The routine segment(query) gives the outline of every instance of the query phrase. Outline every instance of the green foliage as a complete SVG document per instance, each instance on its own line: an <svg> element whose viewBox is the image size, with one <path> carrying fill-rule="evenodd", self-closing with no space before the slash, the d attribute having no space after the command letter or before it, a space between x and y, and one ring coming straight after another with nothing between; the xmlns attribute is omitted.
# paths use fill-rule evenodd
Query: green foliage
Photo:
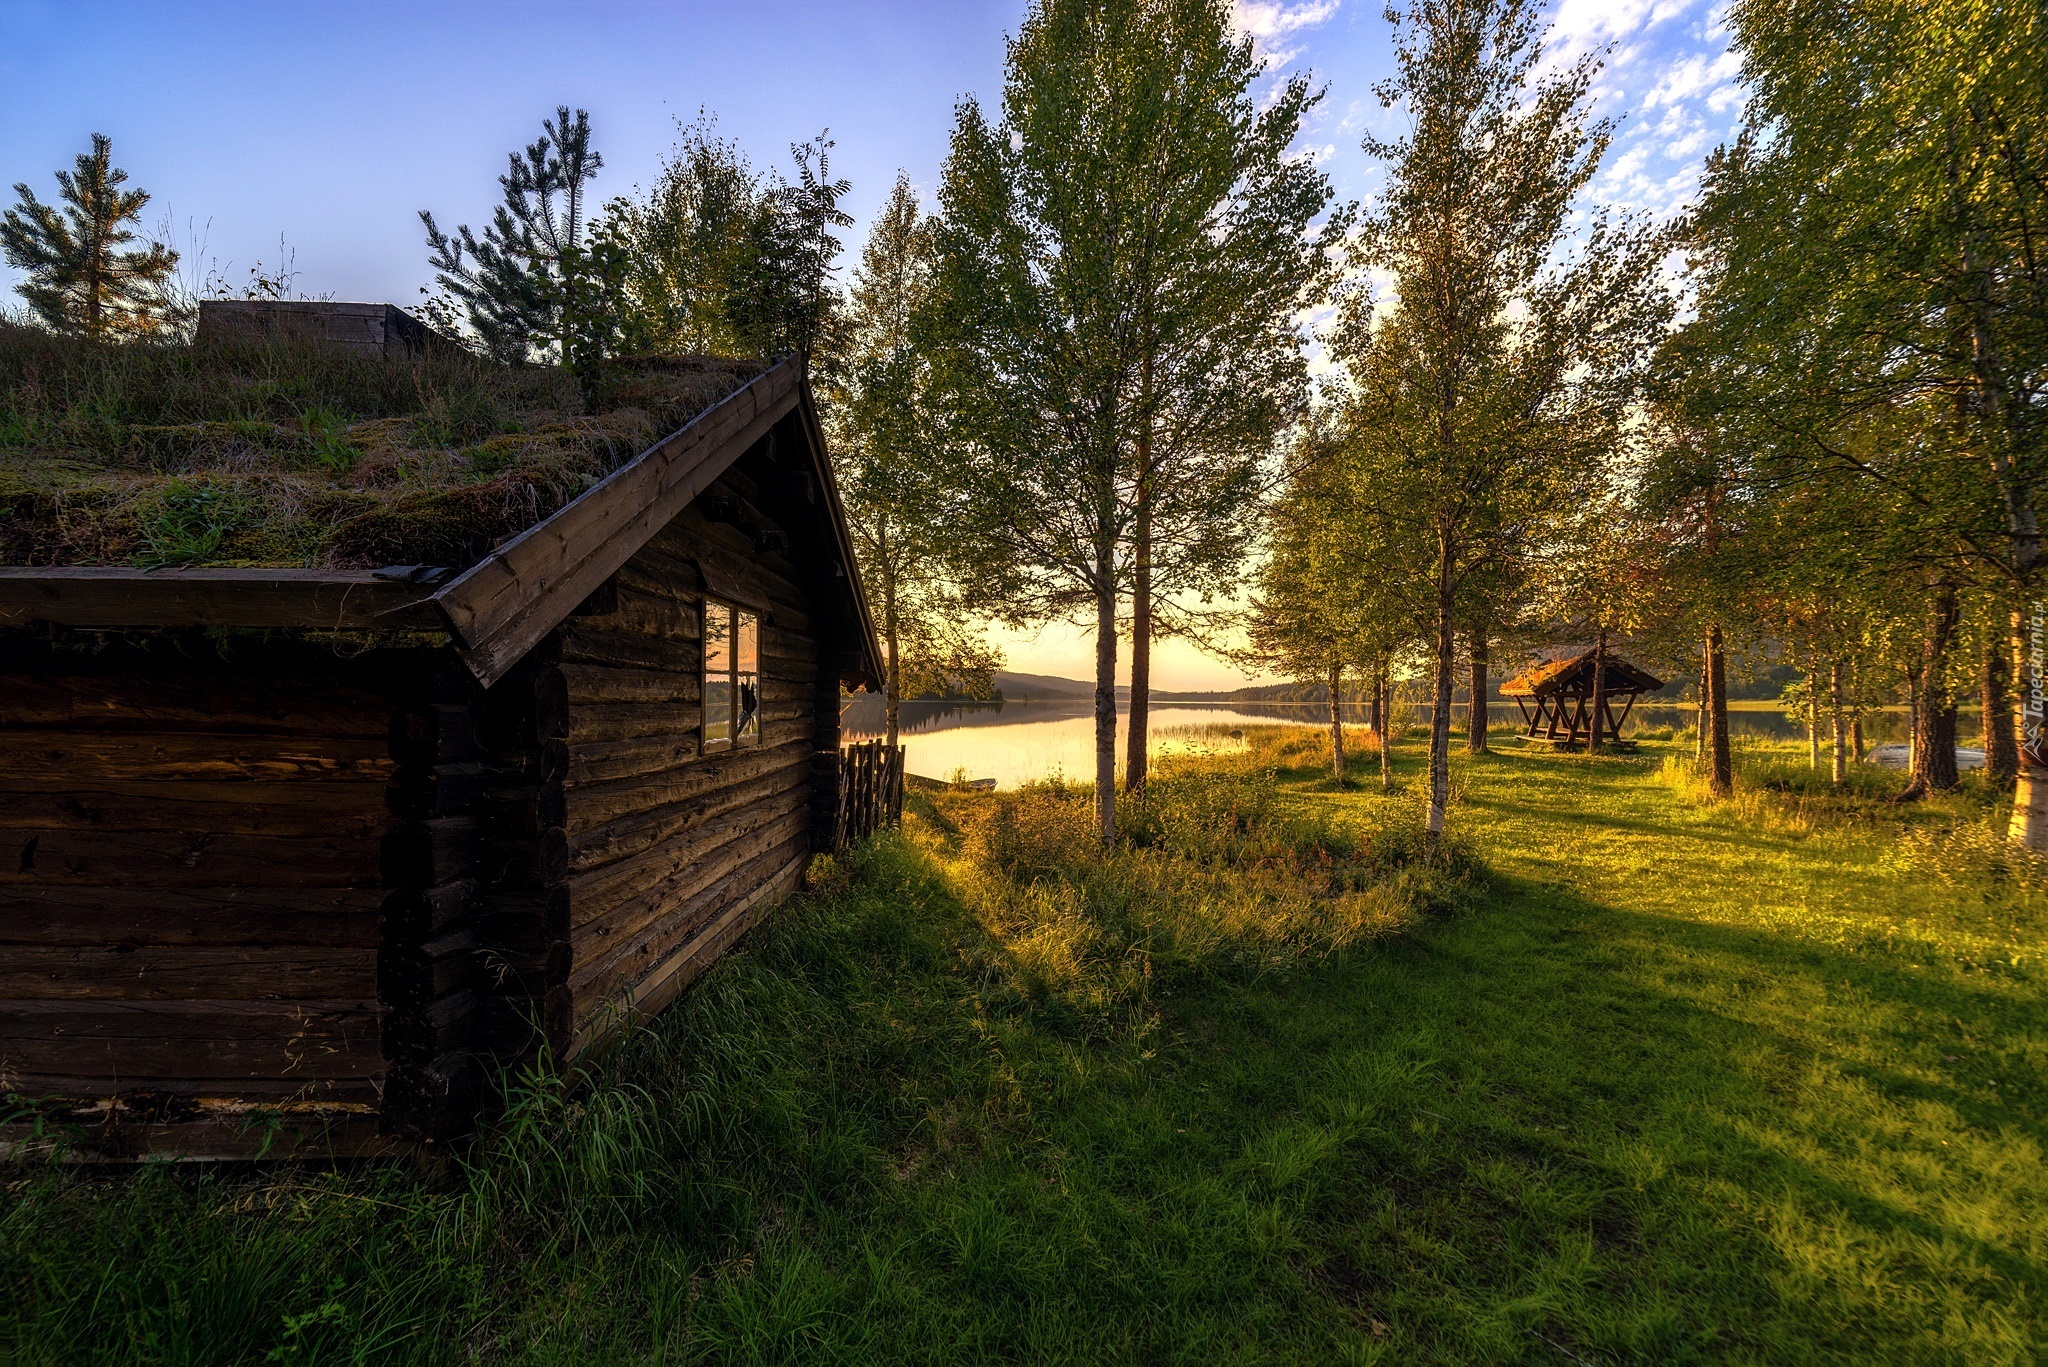
<svg viewBox="0 0 2048 1367"><path fill-rule="evenodd" d="M542 136L523 150L509 155L507 173L499 179L504 194L480 240L465 224L451 236L438 229L431 211L420 210L438 286L462 307L466 321L488 356L503 363L520 364L535 356L565 358L577 327L574 315L582 299L585 238L584 188L603 166L601 155L591 146L588 114L565 106L544 123Z"/></svg>
<svg viewBox="0 0 2048 1367"><path fill-rule="evenodd" d="M716 136L708 115L687 127L646 195L611 200L592 238L603 307L592 311L592 325L613 328L620 354L701 353L768 358L797 354L829 374L835 359L835 327L841 303L831 281L841 244L835 232L853 221L839 206L851 185L830 173L831 140L826 134L791 148L794 176L759 174L736 143Z"/></svg>
<svg viewBox="0 0 2048 1367"><path fill-rule="evenodd" d="M173 310L168 291L178 254L159 243L123 250L137 238L127 225L137 221L150 196L142 190L122 190L128 175L111 164L110 138L92 134L92 151L77 156L75 172L57 172L60 205L44 205L24 183L14 185L20 203L0 218L0 250L8 264L24 271L28 278L16 287L34 315L50 328L105 339L129 338L162 332Z"/></svg>
<svg viewBox="0 0 2048 1367"><path fill-rule="evenodd" d="M1691 581L1733 639L1783 641L1806 664L1808 696L1841 688L1848 711L1908 690L1919 699L1914 791L1947 783L1955 701L1970 675L2014 648L2004 636L2010 612L2033 592L2039 549L2037 505L2048 459L2040 398L2048 389L2048 275L2033 244L2048 188L2048 147L2036 132L2048 110L2035 69L2043 16L2026 6L1912 5L1876 0L1818 4L1736 4L1729 14L1749 93L1742 136L1710 158L1700 203L1683 224L1698 317L1665 345L1667 448L1657 480ZM2009 778L2019 763L2008 737L1993 736L1994 765ZM2048 841L2048 831L2021 821L2013 838ZM1982 681L1997 695L2010 668L1996 666Z"/></svg>
<svg viewBox="0 0 2048 1367"><path fill-rule="evenodd" d="M1426 639L1431 607L1426 595L1427 563L1416 541L1360 507L1353 493L1343 429L1325 425L1306 435L1289 479L1272 507L1265 556L1258 569L1254 598L1244 620L1255 660L1306 682L1326 683L1330 671L1355 668L1384 673Z"/></svg>
<svg viewBox="0 0 2048 1367"><path fill-rule="evenodd" d="M1744 136L1712 158L1690 239L1700 297L1702 408L1738 431L1773 484L1823 481L1842 490L1836 508L1889 513L1867 545L1915 559L1956 554L1978 572L2026 585L2037 557L2036 504L2048 464L2041 400L2048 378L2048 268L2033 244L2048 196L2048 143L2040 137L2048 101L2037 71L2043 19L2037 7L1856 0L1851 5L1749 2L1731 8L1731 27L1750 93Z"/></svg>
<svg viewBox="0 0 2048 1367"><path fill-rule="evenodd" d="M1330 198L1327 182L1308 159L1288 155L1301 121L1317 100L1303 79L1287 80L1262 107L1250 91L1262 68L1219 0L1047 0L1031 9L1009 49L1001 118L993 122L973 99L961 103L940 189L932 288L916 329L950 480L960 492L957 536L981 607L1012 623L1091 619L1098 637L1097 802L1105 839L1113 825L1114 682L1118 603L1141 561L1164 592L1193 586L1203 598L1240 561L1255 530L1246 514L1272 449L1306 404L1305 366L1296 311L1317 303L1328 280L1322 252L1342 225L1317 238L1308 229Z"/></svg>
<svg viewBox="0 0 2048 1367"><path fill-rule="evenodd" d="M423 388L419 415L414 424L413 435L416 444L423 447L460 447L482 442L517 428L499 398L486 386L477 384L459 384L445 388Z"/></svg>
<svg viewBox="0 0 2048 1367"><path fill-rule="evenodd" d="M844 312L825 389L837 478L885 657L886 740L895 743L900 699L958 689L974 697L992 697L1001 656L971 622L956 562L962 511L942 475L941 446L927 399L928 366L911 339L912 319L930 302L932 222L923 216L908 179L901 175L872 227Z"/></svg>
<svg viewBox="0 0 2048 1367"><path fill-rule="evenodd" d="M137 509L144 548L136 562L145 569L206 563L219 555L222 544L247 516L234 486L173 476L154 489Z"/></svg>
<svg viewBox="0 0 2048 1367"><path fill-rule="evenodd" d="M348 423L344 416L332 409L314 405L301 415L302 426L315 459L322 467L337 475L346 475L361 453L348 442L346 434Z"/></svg>
<svg viewBox="0 0 2048 1367"><path fill-rule="evenodd" d="M1448 797L1449 719L1458 624L1503 620L1506 595L1611 450L1638 372L1669 311L1657 278L1659 251L1648 229L1599 216L1568 250L1567 217L1605 152L1610 130L1590 114L1593 56L1549 72L1542 66L1538 11L1524 0L1465 5L1419 0L1399 23L1396 76L1376 90L1381 105L1406 112L1406 136L1365 139L1365 151L1389 164L1389 187L1362 223L1355 264L1391 275L1392 299L1356 293L1337 341L1350 380L1341 426L1347 478L1336 492L1350 518L1378 524L1377 545L1394 549L1395 563L1427 568L1429 642L1434 666L1430 827L1442 829Z"/></svg>

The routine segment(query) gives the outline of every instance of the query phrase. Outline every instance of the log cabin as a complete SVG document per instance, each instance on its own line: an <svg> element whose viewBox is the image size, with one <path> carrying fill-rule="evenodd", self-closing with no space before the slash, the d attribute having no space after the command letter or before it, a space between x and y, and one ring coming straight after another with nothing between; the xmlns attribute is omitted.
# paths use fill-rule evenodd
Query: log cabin
<svg viewBox="0 0 2048 1367"><path fill-rule="evenodd" d="M874 635L812 396L796 361L768 366L706 367L715 402L519 531L421 563L323 566L15 563L0 568L0 1144L91 1159L367 1156L416 1150L469 1131L508 1066L577 1061L626 1022L656 1014L798 882L837 819L840 691L878 680ZM418 364L379 354L350 366Z"/></svg>

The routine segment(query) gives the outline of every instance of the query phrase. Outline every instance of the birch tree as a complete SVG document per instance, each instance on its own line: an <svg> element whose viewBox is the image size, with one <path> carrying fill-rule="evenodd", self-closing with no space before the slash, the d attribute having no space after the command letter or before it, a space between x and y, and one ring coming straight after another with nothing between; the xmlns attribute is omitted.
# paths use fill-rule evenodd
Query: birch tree
<svg viewBox="0 0 2048 1367"><path fill-rule="evenodd" d="M1458 603L1465 582L1524 550L1579 486L1596 453L1610 446L1618 407L1611 388L1633 368L1661 321L1646 234L1596 221L1574 253L1564 253L1569 211L1608 146L1609 130L1590 114L1591 57L1542 76L1536 7L1521 0L1418 0L1399 25L1395 75L1375 90L1383 107L1401 110L1409 126L1400 138L1366 138L1365 150L1388 164L1390 185L1363 223L1358 264L1390 273L1393 297L1357 342L1351 365L1358 399L1350 424L1357 443L1360 500L1429 548L1434 650L1428 830L1441 835L1449 799L1448 748Z"/></svg>
<svg viewBox="0 0 2048 1367"><path fill-rule="evenodd" d="M1287 152L1311 92L1292 81L1262 110L1247 92L1259 71L1248 42L1232 38L1223 0L1041 0L1010 43L1001 117L992 121L973 99L961 103L941 185L934 296L921 337L930 358L948 465L970 511L958 529L976 557L975 590L993 613L1020 625L1081 616L1096 632L1096 785L1101 837L1114 838L1116 683L1121 604L1142 575L1138 638L1149 648L1152 606L1163 589L1217 579L1235 568L1255 530L1247 513L1258 464L1306 398L1294 309L1311 294L1320 264L1306 227L1329 199L1322 176ZM1134 746L1143 746L1143 718L1133 715Z"/></svg>
<svg viewBox="0 0 2048 1367"><path fill-rule="evenodd" d="M947 558L953 510L941 479L927 410L926 368L910 334L913 319L931 289L930 228L908 179L900 175L873 226L854 276L827 410L841 489L870 599L877 609L884 656L885 740L897 744L902 698L956 686L971 696L991 697L1000 655L975 628Z"/></svg>
<svg viewBox="0 0 2048 1367"><path fill-rule="evenodd" d="M1158 115L1138 151L1143 186L1133 261L1140 357L1134 408L1130 697L1124 784L1134 792L1145 786L1151 641L1187 629L1191 613L1183 594L1206 604L1236 579L1259 527L1255 504L1268 485L1270 459L1309 405L1304 318L1325 299L1336 278L1336 249L1350 219L1344 208L1314 226L1333 198L1328 181L1311 159L1294 153L1297 133L1322 96L1300 75L1259 99L1253 88L1265 71L1248 38L1232 36L1230 7L1218 0L1133 4L1157 78Z"/></svg>
<svg viewBox="0 0 2048 1367"><path fill-rule="evenodd" d="M2038 243L2048 204L2048 94L2039 65L2048 25L2039 5L1972 5L1959 0L1737 0L1729 16L1750 99L1744 136L1712 159L1693 234L1702 249L1701 312L1721 338L1710 357L1717 383L1744 396L1752 429L1803 478L1840 480L1864 496L1893 500L1926 561L1962 565L2017 603L2010 626L2023 746L2011 837L2028 848L2048 848L2048 746L2042 745L2034 623L2048 617L2040 602L2040 507L2048 466L2048 265ZM1930 579L1921 674L1948 688L1935 654L1952 637L1946 587Z"/></svg>
<svg viewBox="0 0 2048 1367"><path fill-rule="evenodd" d="M1251 649L1238 656L1240 665L1261 672L1277 672L1328 688L1333 778L1345 779L1342 719L1343 676L1348 669L1363 672L1372 693L1374 738L1381 751L1383 782L1390 782L1383 694L1391 665L1421 638L1424 605L1412 592L1423 576L1401 545L1378 536L1381 526L1357 517L1347 495L1340 435L1321 431L1304 442L1306 452L1271 509L1265 555L1258 568L1244 622Z"/></svg>

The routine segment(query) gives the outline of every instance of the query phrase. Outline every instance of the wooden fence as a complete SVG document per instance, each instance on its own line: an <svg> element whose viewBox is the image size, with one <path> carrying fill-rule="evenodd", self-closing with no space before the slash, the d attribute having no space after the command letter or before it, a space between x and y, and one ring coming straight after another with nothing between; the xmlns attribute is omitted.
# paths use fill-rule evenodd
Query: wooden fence
<svg viewBox="0 0 2048 1367"><path fill-rule="evenodd" d="M904 787L904 748L875 740L843 747L840 757L838 818L834 849L857 842L878 830L900 824Z"/></svg>

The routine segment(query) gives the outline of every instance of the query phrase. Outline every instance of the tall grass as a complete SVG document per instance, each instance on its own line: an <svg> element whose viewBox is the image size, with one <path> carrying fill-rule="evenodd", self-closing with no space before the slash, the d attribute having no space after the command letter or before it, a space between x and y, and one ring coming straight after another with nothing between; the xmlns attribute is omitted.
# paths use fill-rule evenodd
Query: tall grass
<svg viewBox="0 0 2048 1367"><path fill-rule="evenodd" d="M658 358L620 363L604 413L583 415L575 384L559 366L503 367L452 349L409 359L333 350L296 337L207 338L193 344L109 344L0 321L0 564L300 565L340 568L414 562L466 565L493 542L544 516L756 374L759 366L700 358Z"/></svg>
<svg viewBox="0 0 2048 1367"><path fill-rule="evenodd" d="M1458 903L1478 876L1463 854L1425 866L1405 813L1349 825L1288 808L1272 773L1250 755L1234 768L1170 767L1127 812L1134 842L1106 853L1093 840L1086 794L1052 784L1014 793L914 796L906 831L814 868L811 893L615 1053L573 1076L542 1066L508 1081L509 1104L476 1141L424 1175L399 1166L99 1174L51 1166L14 1173L0 1227L0 1357L27 1362L103 1358L204 1361L520 1356L522 1345L561 1341L564 1317L593 1316L590 1341L665 1342L710 1357L801 1352L829 1317L844 1340L851 1302L911 1295L891 1257L922 1260L926 1238L952 1241L940 1261L992 1274L1018 1251L968 1210L947 1212L935 1229L919 1214L955 1180L1035 1151L1049 1098L1100 1067L1142 1066L1174 1010L1191 1011L1201 994L1283 977ZM1009 1176L993 1176L980 1199L998 1201Z"/></svg>
<svg viewBox="0 0 2048 1367"><path fill-rule="evenodd" d="M9 1172L0 1221L0 1361L1388 1362L2035 1361L2048 1341L2048 1169L2040 1141L2043 904L2034 872L1965 864L1985 809L1966 795L1769 829L1764 808L1693 802L1657 756L1460 755L1462 841L1431 851L1418 839L1414 753L1397 794L1327 790L1317 736L1252 733L1243 752L1169 763L1122 813L1131 841L1102 851L1081 793L1058 786L919 799L900 833L816 866L811 889L616 1052L573 1079L536 1069L485 1135L437 1168ZM1761 749L1748 773L1759 802L1798 811Z"/></svg>
<svg viewBox="0 0 2048 1367"><path fill-rule="evenodd" d="M1422 915L1455 907L1473 889L1474 869L1464 847L1454 844L1429 858L1415 813L1395 807L1374 823L1338 824L1331 816L1284 802L1271 767L1298 738L1275 736L1250 755L1164 762L1141 798L1127 795L1118 804L1125 844L1106 852L1095 837L1092 790L1054 781L972 802L935 794L930 829L954 837L926 844L1035 990L1101 1004L1137 1000L1154 980L1169 989L1187 975L1240 984L1413 926Z"/></svg>

